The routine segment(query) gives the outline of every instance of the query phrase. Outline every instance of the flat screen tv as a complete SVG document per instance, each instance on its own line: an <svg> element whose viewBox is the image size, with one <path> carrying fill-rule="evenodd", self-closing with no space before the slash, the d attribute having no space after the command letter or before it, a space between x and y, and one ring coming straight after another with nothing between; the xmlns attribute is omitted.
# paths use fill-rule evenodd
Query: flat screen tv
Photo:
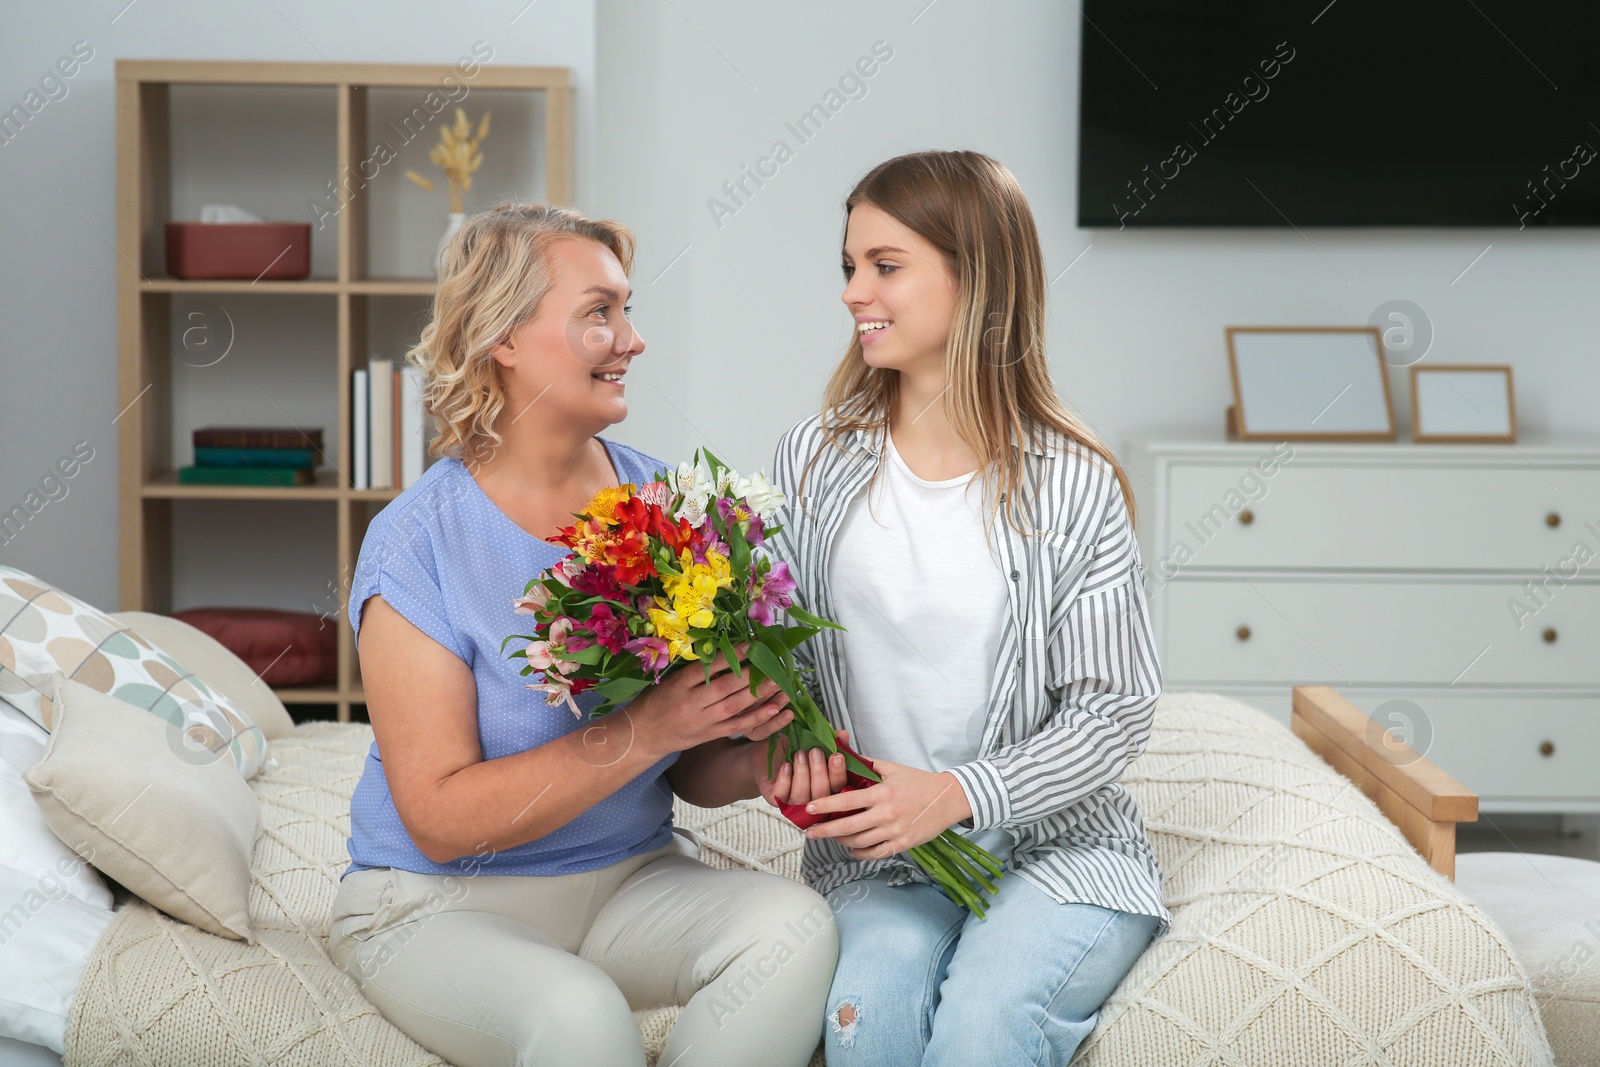
<svg viewBox="0 0 1600 1067"><path fill-rule="evenodd" d="M1593 0L1248 0L1218 3L1171 0L1083 0L1078 191L1080 225L1087 227L1362 226L1550 227L1600 225L1600 4Z"/></svg>

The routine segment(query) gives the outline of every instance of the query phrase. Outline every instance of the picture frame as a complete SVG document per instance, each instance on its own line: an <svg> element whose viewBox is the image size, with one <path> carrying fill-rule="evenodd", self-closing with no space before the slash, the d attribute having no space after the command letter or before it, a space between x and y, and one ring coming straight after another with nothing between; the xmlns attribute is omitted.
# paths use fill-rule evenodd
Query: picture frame
<svg viewBox="0 0 1600 1067"><path fill-rule="evenodd" d="M1419 364L1410 366L1412 438L1421 443L1515 443L1517 436L1512 367L1506 364Z"/></svg>
<svg viewBox="0 0 1600 1067"><path fill-rule="evenodd" d="M1234 404L1229 413L1230 436L1242 440L1280 440L1393 442L1397 437L1381 334L1376 326L1357 326L1229 326L1225 328Z"/></svg>

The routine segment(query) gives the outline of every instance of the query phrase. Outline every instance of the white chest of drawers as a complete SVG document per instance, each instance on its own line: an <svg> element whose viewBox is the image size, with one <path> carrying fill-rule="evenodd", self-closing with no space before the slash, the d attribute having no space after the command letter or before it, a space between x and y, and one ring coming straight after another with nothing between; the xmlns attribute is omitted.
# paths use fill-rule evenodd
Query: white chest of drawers
<svg viewBox="0 0 1600 1067"><path fill-rule="evenodd" d="M1479 794L1483 811L1600 812L1600 439L1530 438L1511 446L1198 441L1137 441L1125 455L1140 507L1139 534L1166 689L1225 692L1288 721L1292 685L1328 683Z"/></svg>

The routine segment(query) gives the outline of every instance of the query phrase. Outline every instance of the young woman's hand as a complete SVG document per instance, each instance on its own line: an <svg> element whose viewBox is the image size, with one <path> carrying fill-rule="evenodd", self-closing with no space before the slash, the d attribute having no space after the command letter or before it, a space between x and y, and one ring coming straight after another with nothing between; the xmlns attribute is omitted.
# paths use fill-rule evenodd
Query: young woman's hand
<svg viewBox="0 0 1600 1067"><path fill-rule="evenodd" d="M758 789L763 797L775 807L785 803L797 804L836 792L846 784L844 756L836 752L830 760L822 749L814 748L797 753L792 762L788 760L785 741L780 738L774 760L777 767L774 778L767 777L767 745L754 746L750 752L752 771ZM837 738L848 745L848 731L836 731ZM762 738L769 736L776 730L768 730Z"/></svg>
<svg viewBox="0 0 1600 1067"><path fill-rule="evenodd" d="M747 678L733 672L720 652L712 662L709 682L701 665L693 662L672 672L663 681L647 688L622 710L629 714L642 744L662 756L691 749L707 741L742 733L750 738L787 712L785 699L776 683L769 680L762 684L753 698L749 691ZM770 737L771 728L760 734L761 738Z"/></svg>
<svg viewBox="0 0 1600 1067"><path fill-rule="evenodd" d="M884 780L864 788L818 797L807 804L808 813L846 812L851 813L810 826L805 832L809 838L832 838L850 849L857 860L882 859L926 842L972 814L961 782L947 772L932 772L886 760L874 759L873 766Z"/></svg>

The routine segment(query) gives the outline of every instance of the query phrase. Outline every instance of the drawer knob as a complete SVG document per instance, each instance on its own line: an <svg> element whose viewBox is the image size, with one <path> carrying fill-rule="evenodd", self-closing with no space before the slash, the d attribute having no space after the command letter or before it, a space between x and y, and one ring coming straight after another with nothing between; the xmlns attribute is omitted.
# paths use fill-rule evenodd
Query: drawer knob
<svg viewBox="0 0 1600 1067"><path fill-rule="evenodd" d="M1548 527L1554 528L1559 526L1561 522L1561 517L1558 512L1552 511L1546 514L1545 520Z"/></svg>
<svg viewBox="0 0 1600 1067"><path fill-rule="evenodd" d="M1254 519L1253 511L1247 508L1241 511L1238 515L1239 522L1243 525L1249 525L1253 523Z"/></svg>
<svg viewBox="0 0 1600 1067"><path fill-rule="evenodd" d="M1246 625L1240 625L1236 630L1236 636L1239 641L1247 641L1251 635L1251 629Z"/></svg>
<svg viewBox="0 0 1600 1067"><path fill-rule="evenodd" d="M1547 740L1540 743L1539 750L1541 756L1548 757L1553 756L1555 749L1554 744Z"/></svg>
<svg viewBox="0 0 1600 1067"><path fill-rule="evenodd" d="M1546 627L1542 632L1542 638L1547 643L1555 643L1558 637L1557 629L1550 627Z"/></svg>

